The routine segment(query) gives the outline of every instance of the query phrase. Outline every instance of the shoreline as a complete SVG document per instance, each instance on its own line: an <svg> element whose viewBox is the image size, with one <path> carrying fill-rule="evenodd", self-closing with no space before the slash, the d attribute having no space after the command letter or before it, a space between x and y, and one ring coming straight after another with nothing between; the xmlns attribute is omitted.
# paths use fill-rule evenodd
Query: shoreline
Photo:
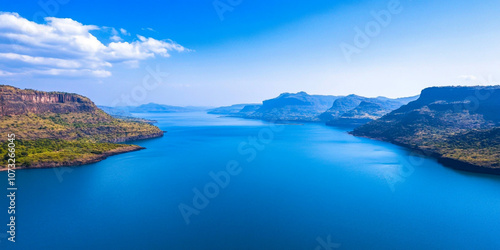
<svg viewBox="0 0 500 250"><path fill-rule="evenodd" d="M129 145L124 147L114 149L95 156L89 159L84 160L78 159L68 162L46 162L34 164L28 167L19 166L12 170L38 169L54 168L63 167L74 167L86 165L99 162L104 160L111 156L131 152L142 150L147 148L136 145ZM8 168L1 168L0 172L4 171L8 171Z"/></svg>
<svg viewBox="0 0 500 250"><path fill-rule="evenodd" d="M163 137L166 132L167 134L167 131L162 131L160 130L159 132L153 133L146 135L140 135L129 137L122 137L112 140L108 142L115 143L130 142L143 140L152 139L156 138Z"/></svg>
<svg viewBox="0 0 500 250"><path fill-rule="evenodd" d="M435 158L437 162L448 168L463 171L475 173L495 175L500 175L500 168L489 168L452 158L442 156L441 154L431 151L415 147L405 144L379 138L364 136L354 135L351 130L350 134L356 137L360 137L380 141L387 142L407 149L412 150L424 156Z"/></svg>
<svg viewBox="0 0 500 250"><path fill-rule="evenodd" d="M74 167L86 165L99 162L104 160L111 156L146 149L145 147L130 144L125 146L107 151L100 154L97 154L87 159L76 159L72 161L66 162L42 162L30 165L31 166L18 166L13 170L36 169L52 168L65 167ZM163 137L166 132L161 130L158 132L146 135L140 135L129 137L125 137L114 139L111 143L119 144L125 142L131 142L151 139ZM0 172L6 171L10 170L6 167L0 168Z"/></svg>
<svg viewBox="0 0 500 250"><path fill-rule="evenodd" d="M299 120L274 120L266 119L255 117L250 117L234 115L214 114L206 112L208 113L206 114L215 115L219 115L219 117L236 118L244 119L248 120L252 120L268 122L275 123L281 125L296 125L315 124L320 124L324 123L321 121L317 121Z"/></svg>

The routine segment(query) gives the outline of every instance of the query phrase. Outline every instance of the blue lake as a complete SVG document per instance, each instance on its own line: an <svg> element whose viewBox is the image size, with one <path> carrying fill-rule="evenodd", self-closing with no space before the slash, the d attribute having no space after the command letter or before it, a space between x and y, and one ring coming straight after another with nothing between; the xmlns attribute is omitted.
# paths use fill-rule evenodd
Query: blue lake
<svg viewBox="0 0 500 250"><path fill-rule="evenodd" d="M16 243L9 243L5 237L8 222L6 189L0 203L3 228L0 232L0 249L338 249L500 249L500 177L458 171L443 167L433 159L422 157L395 145L351 136L344 130L317 124L291 125L275 125L260 121L221 117L199 113L158 114L139 114L158 121L157 125L168 132L162 138L133 142L148 149L114 156L95 164L71 168L25 170L17 172L17 212ZM7 188L7 173L0 172L2 187Z"/></svg>

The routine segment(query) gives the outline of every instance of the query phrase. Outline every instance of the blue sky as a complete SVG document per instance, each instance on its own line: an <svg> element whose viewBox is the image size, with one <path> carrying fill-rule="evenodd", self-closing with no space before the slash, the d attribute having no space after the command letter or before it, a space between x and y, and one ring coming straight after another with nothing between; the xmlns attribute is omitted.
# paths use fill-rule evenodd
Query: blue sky
<svg viewBox="0 0 500 250"><path fill-rule="evenodd" d="M305 91L311 94L382 96L398 97L418 94L425 87L440 85L463 85L492 84L500 77L499 18L500 3L496 1L456 1L447 3L440 1L282 1L236 0L204 1L146 1L135 2L115 1L44 0L39 1L11 1L2 3L0 30L0 82L18 87L75 92L88 96L98 104L111 105L133 105L150 102L178 105L206 105L213 106L257 102L274 97L283 92Z"/></svg>

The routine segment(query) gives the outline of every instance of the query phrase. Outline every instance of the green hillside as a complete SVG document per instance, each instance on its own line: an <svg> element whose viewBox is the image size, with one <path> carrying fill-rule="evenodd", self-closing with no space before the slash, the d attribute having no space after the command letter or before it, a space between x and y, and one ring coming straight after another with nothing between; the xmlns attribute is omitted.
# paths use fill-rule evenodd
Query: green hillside
<svg viewBox="0 0 500 250"><path fill-rule="evenodd" d="M117 144L121 142L158 137L163 135L162 131L155 126L147 123L113 118L95 106L88 98L74 94L55 92L46 92L30 90L23 90L4 85L0 87L0 133L4 135L2 147L0 150L2 166L5 169L7 162L7 134L16 134L16 162L18 168L37 167L48 167L85 164L101 160L110 155L125 152L142 149L141 147L133 145Z"/></svg>
<svg viewBox="0 0 500 250"><path fill-rule="evenodd" d="M404 106L376 120L355 129L351 134L387 141L432 153L438 156L440 161L451 167L473 171L493 173L500 173L500 86L490 87L437 87L424 89L419 99Z"/></svg>

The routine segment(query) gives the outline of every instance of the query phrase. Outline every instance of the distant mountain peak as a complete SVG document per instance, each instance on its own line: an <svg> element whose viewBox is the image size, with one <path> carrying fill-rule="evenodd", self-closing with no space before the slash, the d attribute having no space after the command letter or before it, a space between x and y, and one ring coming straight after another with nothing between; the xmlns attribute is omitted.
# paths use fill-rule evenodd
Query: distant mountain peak
<svg viewBox="0 0 500 250"><path fill-rule="evenodd" d="M375 119L379 118L393 110L398 108L414 99L392 99L384 97L368 98L352 94L347 96L338 98L328 110L320 115L319 118L324 121L329 125L361 125Z"/></svg>

